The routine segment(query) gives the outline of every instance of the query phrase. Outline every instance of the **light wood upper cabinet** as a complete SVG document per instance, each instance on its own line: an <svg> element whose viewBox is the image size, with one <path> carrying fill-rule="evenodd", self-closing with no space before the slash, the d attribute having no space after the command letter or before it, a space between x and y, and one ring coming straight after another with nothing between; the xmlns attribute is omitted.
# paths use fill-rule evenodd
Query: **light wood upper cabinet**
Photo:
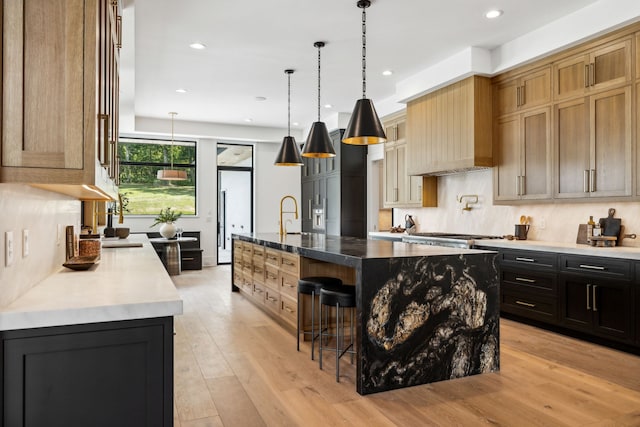
<svg viewBox="0 0 640 427"><path fill-rule="evenodd" d="M493 102L495 115L500 116L536 107L547 104L551 102L551 67L547 66L542 69L531 72L525 74L494 85Z"/></svg>
<svg viewBox="0 0 640 427"><path fill-rule="evenodd" d="M432 207L437 206L437 183L435 177L412 176L407 175L407 161L408 163L406 132L406 121L404 115L385 122L384 124L387 141L385 145L383 165L383 174L384 178L383 187L383 207Z"/></svg>
<svg viewBox="0 0 640 427"><path fill-rule="evenodd" d="M635 56L636 62L635 60L636 79L640 79L640 32L635 33L635 48L636 46Z"/></svg>
<svg viewBox="0 0 640 427"><path fill-rule="evenodd" d="M2 161L0 165L0 182L26 183L86 199L106 199L118 194L113 182L117 168L114 143L117 137L117 49L103 47L103 12L110 12L114 22L112 2L108 0L14 0L2 2L3 65L2 74ZM106 105L109 119L102 119L104 92L111 95ZM115 26L109 30L110 40L119 35ZM107 83L102 84L106 73Z"/></svg>
<svg viewBox="0 0 640 427"><path fill-rule="evenodd" d="M492 166L492 118L491 87L489 78L473 76L409 102L407 109L407 140L408 174L413 175L436 175L452 171L458 171Z"/></svg>
<svg viewBox="0 0 640 427"><path fill-rule="evenodd" d="M495 131L494 172L494 202L534 199L548 199L552 198L551 175L551 135L550 128L551 118L550 109L546 107L517 115L508 116L498 120Z"/></svg>
<svg viewBox="0 0 640 427"><path fill-rule="evenodd" d="M558 104L555 108L556 146L556 181L555 198L575 198L621 196L630 196L632 178L631 99L631 86L626 86L621 88Z"/></svg>
<svg viewBox="0 0 640 427"><path fill-rule="evenodd" d="M614 86L631 82L631 62L632 58L631 43L631 36L621 39L590 50L558 62L554 64L554 99L561 100L589 94L595 91L604 90Z"/></svg>

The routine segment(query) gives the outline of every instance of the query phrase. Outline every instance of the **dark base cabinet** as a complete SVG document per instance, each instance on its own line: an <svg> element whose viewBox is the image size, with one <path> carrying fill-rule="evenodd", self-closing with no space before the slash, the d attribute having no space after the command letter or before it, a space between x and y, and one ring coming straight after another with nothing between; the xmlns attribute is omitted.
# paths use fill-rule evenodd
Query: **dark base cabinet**
<svg viewBox="0 0 640 427"><path fill-rule="evenodd" d="M2 426L46 427L76 427L173 426L173 317L32 329L2 332Z"/></svg>
<svg viewBox="0 0 640 427"><path fill-rule="evenodd" d="M554 331L567 333L571 335L579 334L583 338L626 350L640 348L640 264L626 259L560 254L547 252L499 249L501 312L508 316L540 326L547 326Z"/></svg>

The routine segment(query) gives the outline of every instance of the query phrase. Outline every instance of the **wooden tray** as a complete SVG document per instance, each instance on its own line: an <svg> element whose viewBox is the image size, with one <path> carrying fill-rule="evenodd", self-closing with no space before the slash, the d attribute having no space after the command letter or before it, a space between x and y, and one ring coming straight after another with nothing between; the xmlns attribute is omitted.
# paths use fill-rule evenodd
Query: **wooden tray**
<svg viewBox="0 0 640 427"><path fill-rule="evenodd" d="M99 262L99 256L85 256L81 257L75 257L71 258L64 263L63 266L70 269L77 271L87 270Z"/></svg>

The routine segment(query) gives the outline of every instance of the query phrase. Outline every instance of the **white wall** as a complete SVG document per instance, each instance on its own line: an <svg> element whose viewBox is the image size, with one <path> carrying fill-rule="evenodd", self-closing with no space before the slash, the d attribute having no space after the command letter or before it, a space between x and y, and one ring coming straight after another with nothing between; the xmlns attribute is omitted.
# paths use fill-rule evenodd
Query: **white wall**
<svg viewBox="0 0 640 427"><path fill-rule="evenodd" d="M74 225L77 233L80 226L80 202L70 197L18 184L0 184L0 211L2 215L0 222L0 289L0 307L7 305L50 274L64 268L62 265L65 260L65 226ZM5 255L4 238L7 231L13 232L14 250L14 261L11 266L5 267ZM25 229L29 230L29 256L22 258L22 232ZM58 241L58 229L62 230Z"/></svg>

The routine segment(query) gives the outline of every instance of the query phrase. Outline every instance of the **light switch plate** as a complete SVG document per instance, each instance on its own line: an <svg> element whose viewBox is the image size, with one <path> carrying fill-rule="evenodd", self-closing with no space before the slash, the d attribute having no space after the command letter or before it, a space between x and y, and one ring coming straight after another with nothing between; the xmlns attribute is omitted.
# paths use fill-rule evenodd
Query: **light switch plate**
<svg viewBox="0 0 640 427"><path fill-rule="evenodd" d="M26 258L29 254L29 230L25 228L22 232L22 256Z"/></svg>
<svg viewBox="0 0 640 427"><path fill-rule="evenodd" d="M14 247L13 232L8 230L5 234L5 267L8 267L12 265L14 257Z"/></svg>

